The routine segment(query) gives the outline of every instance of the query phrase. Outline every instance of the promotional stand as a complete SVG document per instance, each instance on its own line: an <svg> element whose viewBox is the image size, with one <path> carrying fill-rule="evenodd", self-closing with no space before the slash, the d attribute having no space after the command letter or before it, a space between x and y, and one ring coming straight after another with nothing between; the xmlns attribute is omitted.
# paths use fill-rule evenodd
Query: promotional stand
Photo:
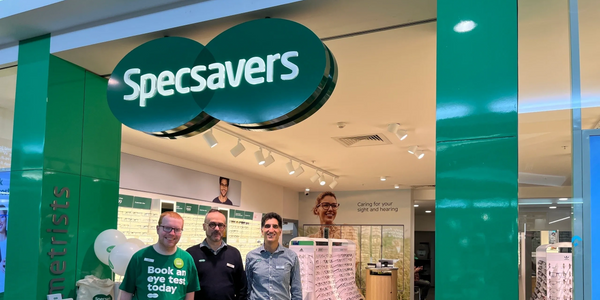
<svg viewBox="0 0 600 300"><path fill-rule="evenodd" d="M558 244L541 245L536 250L536 286L531 298L533 300L571 300L573 291L572 260L572 247L571 243L556 243Z"/></svg>
<svg viewBox="0 0 600 300"><path fill-rule="evenodd" d="M355 278L356 266L356 246L354 242L342 239L302 238L296 238L291 240L290 245L290 249L297 253L300 263L303 293L302 300L320 300L325 299L348 300L356 300L363 299L356 286Z"/></svg>

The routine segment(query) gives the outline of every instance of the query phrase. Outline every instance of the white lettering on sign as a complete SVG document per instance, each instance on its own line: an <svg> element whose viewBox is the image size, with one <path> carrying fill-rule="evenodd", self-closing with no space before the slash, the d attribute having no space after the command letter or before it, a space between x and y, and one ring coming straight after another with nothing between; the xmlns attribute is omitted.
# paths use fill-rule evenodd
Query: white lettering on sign
<svg viewBox="0 0 600 300"><path fill-rule="evenodd" d="M163 71L158 76L148 73L140 76L139 83L133 80L131 76L141 74L141 69L137 68L128 69L124 75L124 82L134 91L122 98L127 101L139 100L139 107L145 107L148 100L159 94L166 97L174 95L175 91L180 94L186 94L192 92L201 92L207 87L212 90L223 89L226 85L226 80L230 87L238 87L243 77L248 84L257 85L267 82L273 82L275 61L280 61L281 65L289 70L289 73L280 75L280 79L286 81L295 79L299 73L299 67L289 60L300 55L297 51L290 51L280 54L268 55L266 61L259 57L253 57L249 59L240 59L235 69L231 61L227 61L223 64L219 63L213 63L207 66L200 65L189 68L181 68L174 74L170 71ZM183 78L190 75L193 83L191 87L183 86ZM205 79L200 73L208 70L216 70Z"/></svg>

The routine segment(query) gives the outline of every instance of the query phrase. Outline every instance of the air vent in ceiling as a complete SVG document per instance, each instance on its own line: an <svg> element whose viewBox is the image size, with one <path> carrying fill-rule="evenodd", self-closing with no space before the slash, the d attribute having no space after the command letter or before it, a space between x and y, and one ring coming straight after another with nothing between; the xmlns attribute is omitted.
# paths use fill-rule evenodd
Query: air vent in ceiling
<svg viewBox="0 0 600 300"><path fill-rule="evenodd" d="M333 139L337 141L346 147L355 147L370 146L387 145L392 143L382 134L374 134L370 135L365 135L342 137L333 137Z"/></svg>

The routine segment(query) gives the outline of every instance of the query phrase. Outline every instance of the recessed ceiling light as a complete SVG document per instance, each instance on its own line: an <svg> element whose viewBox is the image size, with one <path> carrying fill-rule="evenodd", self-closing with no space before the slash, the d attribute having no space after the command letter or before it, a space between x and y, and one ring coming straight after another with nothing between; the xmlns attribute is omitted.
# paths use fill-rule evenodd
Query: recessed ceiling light
<svg viewBox="0 0 600 300"><path fill-rule="evenodd" d="M387 180L386 176L381 176L380 179L382 181L386 181Z"/></svg>
<svg viewBox="0 0 600 300"><path fill-rule="evenodd" d="M425 213L432 213L430 212L432 211L429 210L425 211Z"/></svg>
<svg viewBox="0 0 600 300"><path fill-rule="evenodd" d="M550 206L549 209L555 209L558 207L554 206Z"/></svg>
<svg viewBox="0 0 600 300"><path fill-rule="evenodd" d="M305 191L306 192L310 192L310 188L306 188Z"/></svg>
<svg viewBox="0 0 600 300"><path fill-rule="evenodd" d="M419 207L419 205L418 204L414 204L414 207Z"/></svg>
<svg viewBox="0 0 600 300"><path fill-rule="evenodd" d="M394 187L395 189L399 189L401 187L397 184L395 184Z"/></svg>
<svg viewBox="0 0 600 300"><path fill-rule="evenodd" d="M568 198L560 198L557 200L564 201L568 200Z"/></svg>

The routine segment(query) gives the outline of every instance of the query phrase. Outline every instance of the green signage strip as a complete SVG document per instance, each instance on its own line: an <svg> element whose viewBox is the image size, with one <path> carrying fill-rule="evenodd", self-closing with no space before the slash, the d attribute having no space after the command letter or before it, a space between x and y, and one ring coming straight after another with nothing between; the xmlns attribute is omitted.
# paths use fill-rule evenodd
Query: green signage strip
<svg viewBox="0 0 600 300"><path fill-rule="evenodd" d="M235 217L235 211L234 209L230 209L229 212L229 217L231 218Z"/></svg>
<svg viewBox="0 0 600 300"><path fill-rule="evenodd" d="M221 120L243 129L264 131L282 129L298 123L309 117L324 105L334 90L337 80L337 64L333 55L318 37L306 27L292 21L280 19L259 19L237 25L220 34L205 46L193 40L179 37L169 37L153 40L139 46L126 55L113 70L108 86L107 95L109 106L116 118L128 127L160 137L175 138L192 136L207 130Z"/></svg>
<svg viewBox="0 0 600 300"><path fill-rule="evenodd" d="M185 209L186 203L182 203L178 202L175 205L175 212L180 213L178 214L185 213Z"/></svg>
<svg viewBox="0 0 600 300"><path fill-rule="evenodd" d="M148 198L140 197L134 197L133 202L133 208L144 209L149 210L151 209L152 199Z"/></svg>
<svg viewBox="0 0 600 300"><path fill-rule="evenodd" d="M234 216L232 217L240 219L244 219L245 212L240 210L235 210L234 212Z"/></svg>
<svg viewBox="0 0 600 300"><path fill-rule="evenodd" d="M133 207L133 205L134 197L129 195L119 195L118 206L121 207L129 207L129 208Z"/></svg>
<svg viewBox="0 0 600 300"><path fill-rule="evenodd" d="M253 217L254 213L252 212L244 212L244 219L247 220L253 220Z"/></svg>
<svg viewBox="0 0 600 300"><path fill-rule="evenodd" d="M185 213L192 214L198 214L198 205L192 204L187 204L186 202L185 209Z"/></svg>
<svg viewBox="0 0 600 300"><path fill-rule="evenodd" d="M198 209L198 213L199 215L203 215L203 216L207 215L208 211L210 211L211 207L209 206L207 206L199 205Z"/></svg>

